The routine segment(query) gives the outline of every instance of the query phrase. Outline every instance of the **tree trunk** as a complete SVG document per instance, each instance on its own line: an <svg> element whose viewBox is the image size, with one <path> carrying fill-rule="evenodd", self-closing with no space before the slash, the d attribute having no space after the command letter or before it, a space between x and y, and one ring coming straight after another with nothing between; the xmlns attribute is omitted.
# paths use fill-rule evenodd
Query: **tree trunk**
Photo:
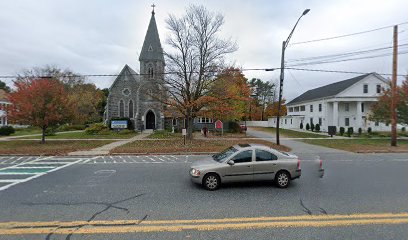
<svg viewBox="0 0 408 240"><path fill-rule="evenodd" d="M47 127L45 126L43 126L42 129L42 136L41 143L44 144L45 142L45 135Z"/></svg>

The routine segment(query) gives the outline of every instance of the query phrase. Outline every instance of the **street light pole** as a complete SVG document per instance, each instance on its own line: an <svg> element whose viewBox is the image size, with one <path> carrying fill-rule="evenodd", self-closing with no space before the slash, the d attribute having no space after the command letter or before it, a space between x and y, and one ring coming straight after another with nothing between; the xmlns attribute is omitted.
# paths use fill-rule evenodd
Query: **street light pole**
<svg viewBox="0 0 408 240"><path fill-rule="evenodd" d="M284 70L285 64L284 66L285 51L291 38L296 27L301 18L305 15L310 11L310 9L306 9L298 19L292 30L289 35L285 42L284 40L282 44L281 64L280 81L279 92L278 109L277 113L276 132L276 145L280 145L279 131L280 121L280 117L282 98L283 85L284 77Z"/></svg>

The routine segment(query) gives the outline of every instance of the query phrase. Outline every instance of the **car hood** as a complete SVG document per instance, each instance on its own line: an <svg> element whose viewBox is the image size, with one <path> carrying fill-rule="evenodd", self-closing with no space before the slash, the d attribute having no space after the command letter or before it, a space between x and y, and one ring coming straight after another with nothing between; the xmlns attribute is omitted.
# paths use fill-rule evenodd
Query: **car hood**
<svg viewBox="0 0 408 240"><path fill-rule="evenodd" d="M196 161L195 161L191 164L191 168L199 168L197 169L204 167L213 166L219 164L217 161L213 160L212 156L208 156Z"/></svg>

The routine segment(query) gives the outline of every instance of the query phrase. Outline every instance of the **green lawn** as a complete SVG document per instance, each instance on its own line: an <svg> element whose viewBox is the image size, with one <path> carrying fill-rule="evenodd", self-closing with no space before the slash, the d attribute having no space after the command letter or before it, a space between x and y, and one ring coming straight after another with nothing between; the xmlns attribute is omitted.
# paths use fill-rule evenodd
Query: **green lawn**
<svg viewBox="0 0 408 240"><path fill-rule="evenodd" d="M182 137L181 133L173 133L163 130L159 130L155 131L150 135L146 138L153 139L177 139L177 138L181 139Z"/></svg>
<svg viewBox="0 0 408 240"><path fill-rule="evenodd" d="M39 140L14 140L10 141L0 141L0 154L14 154L37 155L62 155L71 152L82 150L87 150L102 146L113 142L108 140L100 141L65 141L61 140L55 141L48 141L47 140L45 144L41 144Z"/></svg>
<svg viewBox="0 0 408 240"><path fill-rule="evenodd" d="M284 129L280 129L280 135L281 137L294 138L325 138L329 137L328 135L324 135L311 132L301 132L292 130ZM270 132L268 133L276 134L276 128L268 127L267 128L261 127L252 127L250 128L259 131Z"/></svg>
<svg viewBox="0 0 408 240"><path fill-rule="evenodd" d="M222 139L218 140L214 139L209 140L197 139L190 141L187 140L185 146L183 140L179 139L167 139L165 140L140 140L129 143L118 147L112 150L111 153L174 153L197 152L218 152L223 150L228 147L236 144L253 143L263 144L279 150L286 151L290 151L290 148L282 145L277 145L271 142L262 140L234 139Z"/></svg>
<svg viewBox="0 0 408 240"><path fill-rule="evenodd" d="M408 140L398 140L398 147L390 147L390 139L359 139L351 138L349 139L306 139L302 140L303 142L316 145L343 150L354 152L389 152L408 151Z"/></svg>
<svg viewBox="0 0 408 240"><path fill-rule="evenodd" d="M138 134L135 132L130 132L120 133L113 131L109 131L109 134L104 134L98 135L100 134L93 135L89 135L84 132L71 132L59 133L53 136L46 136L46 139L127 139L135 136ZM26 138L33 139L39 139L42 137L40 136L31 136L33 137L28 137Z"/></svg>

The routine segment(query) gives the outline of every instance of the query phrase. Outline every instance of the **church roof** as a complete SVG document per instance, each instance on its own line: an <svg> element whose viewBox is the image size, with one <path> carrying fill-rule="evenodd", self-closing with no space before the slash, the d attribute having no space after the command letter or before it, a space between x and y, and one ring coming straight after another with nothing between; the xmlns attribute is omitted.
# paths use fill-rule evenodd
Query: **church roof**
<svg viewBox="0 0 408 240"><path fill-rule="evenodd" d="M328 97L334 96L340 93L361 80L372 74L376 76L379 76L375 73L369 73L352 78L341 81L327 85L317 88L310 90L297 97L288 103L288 104L292 104L302 102Z"/></svg>
<svg viewBox="0 0 408 240"><path fill-rule="evenodd" d="M117 76L111 86L110 89L112 89L112 88L121 77L126 75L130 77L132 79L136 81L138 80L138 78L139 74L126 64L121 71Z"/></svg>
<svg viewBox="0 0 408 240"><path fill-rule="evenodd" d="M154 11L152 11L152 13L150 21L146 35L144 41L141 53L139 59L139 61L148 60L155 60L164 61L163 52L157 28Z"/></svg>

